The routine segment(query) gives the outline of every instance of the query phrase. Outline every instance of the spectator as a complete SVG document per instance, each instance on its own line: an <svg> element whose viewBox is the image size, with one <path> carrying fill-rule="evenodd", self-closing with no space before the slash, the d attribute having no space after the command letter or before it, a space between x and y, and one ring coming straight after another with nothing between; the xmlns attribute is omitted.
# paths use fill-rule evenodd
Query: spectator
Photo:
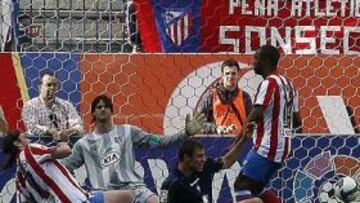
<svg viewBox="0 0 360 203"><path fill-rule="evenodd" d="M185 129L179 133L172 135L167 135L161 136L145 132L135 126L127 125L115 126L112 122L113 105L111 99L103 94L95 98L91 105L91 111L95 125L95 130L82 138L74 145L72 155L61 161L72 171L85 164L88 176L91 184L94 189L105 190L120 189L132 189L136 197L136 202L145 203L151 203L158 202L158 199L154 193L147 189L142 178L135 170L135 147L164 147L177 142L200 131L202 126L205 121L205 116L201 114L196 114L191 120L188 115L185 122Z"/></svg>
<svg viewBox="0 0 360 203"><path fill-rule="evenodd" d="M222 157L216 159L206 158L204 147L195 140L189 139L181 144L178 154L179 161L176 168L173 171L166 179L162 185L160 199L160 203L189 203L214 202L212 195L212 182L215 173L221 170L230 168L235 162L240 154L241 149L239 145L235 143L231 149Z"/></svg>
<svg viewBox="0 0 360 203"><path fill-rule="evenodd" d="M237 61L229 59L222 63L221 68L222 77L220 81L216 83L214 87L210 88L205 94L200 104L200 112L206 116L207 122L204 128L205 133L230 134L240 135L245 121L252 108L250 95L238 87L238 83L240 79L240 67Z"/></svg>
<svg viewBox="0 0 360 203"><path fill-rule="evenodd" d="M58 89L58 82L55 77L54 73L49 72L45 72L41 74L39 83L40 95L32 99L25 104L22 113L22 117L26 126L27 130L32 134L42 136L51 136L55 138L67 139L70 135L80 135L83 131L82 121L75 108L71 103L65 100L59 98L55 96Z"/></svg>
<svg viewBox="0 0 360 203"><path fill-rule="evenodd" d="M17 131L9 133L4 139L3 148L4 153L10 154L8 160L5 164L3 170L8 168L17 161L16 184L16 190L20 197L20 202L41 202L74 203L78 202L99 203L115 203L120 202L129 203L133 201L134 197L130 191L117 191L97 192L91 193L81 188L69 171L57 160L65 157L71 155L71 150L67 143L59 142L56 147L49 148L38 144L31 144L25 134Z"/></svg>

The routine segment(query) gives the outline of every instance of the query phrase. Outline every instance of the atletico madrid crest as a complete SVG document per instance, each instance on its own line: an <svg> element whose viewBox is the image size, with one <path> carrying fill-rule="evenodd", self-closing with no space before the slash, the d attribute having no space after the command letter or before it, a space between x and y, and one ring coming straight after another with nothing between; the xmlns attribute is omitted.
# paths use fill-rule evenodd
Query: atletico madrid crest
<svg viewBox="0 0 360 203"><path fill-rule="evenodd" d="M192 28L192 16L190 11L186 10L169 10L165 11L165 18L166 32L168 36L175 45L180 46L181 46L182 42L186 40L189 36L191 32Z"/></svg>

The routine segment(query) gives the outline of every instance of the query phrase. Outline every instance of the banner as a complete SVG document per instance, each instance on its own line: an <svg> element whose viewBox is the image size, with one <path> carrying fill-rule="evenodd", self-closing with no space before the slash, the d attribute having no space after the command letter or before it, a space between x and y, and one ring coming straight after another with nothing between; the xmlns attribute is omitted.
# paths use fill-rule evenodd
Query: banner
<svg viewBox="0 0 360 203"><path fill-rule="evenodd" d="M248 55L223 55L219 54L187 55L158 55L86 54L52 53L0 53L1 60L0 81L3 87L0 100L10 124L11 128L23 128L20 114L23 103L39 94L39 76L42 70L49 69L55 71L60 83L60 89L56 95L73 103L84 119L84 123L87 130L91 129L92 121L90 106L93 99L100 94L108 94L114 102L114 120L116 124L126 123L133 124L155 133L173 133L183 127L186 114L196 111L202 96L214 81L221 77L220 64L230 57L238 61L241 67L239 87L246 91L253 97L262 78L256 75L250 67L253 59ZM353 134L358 132L360 117L360 84L360 76L358 71L360 66L360 60L354 56L292 56L284 56L280 61L279 72L283 74L291 81L299 92L300 102L300 112L303 122L303 132L313 134L319 133L342 134Z"/></svg>
<svg viewBox="0 0 360 203"><path fill-rule="evenodd" d="M135 0L138 10L138 16L140 32L145 52L231 52L251 54L260 46L268 43L281 48L285 54L325 54L329 55L350 54L360 54L360 4L355 0L333 1L325 1L317 0L313 1L295 0L291 1L283 0L270 1L264 0L249 1L245 0L227 0L223 1L207 0L189 0L185 1L171 0L167 1L155 0Z"/></svg>
<svg viewBox="0 0 360 203"><path fill-rule="evenodd" d="M17 53L0 53L0 86L3 88L0 88L0 104L4 111L5 116L8 120L9 126L12 129L16 128L21 129L25 129L21 120L21 109L23 105L24 100L28 99L27 93L27 89L24 84L25 78L24 80L23 70L20 63L20 59Z"/></svg>
<svg viewBox="0 0 360 203"><path fill-rule="evenodd" d="M40 71L50 69L56 72L60 83L59 97L71 101L76 107L83 118L87 130L91 130L92 120L90 105L95 96L105 94L110 96L114 104L114 114L113 119L115 124L133 124L147 131L160 134L168 134L176 132L183 128L186 114L196 111L200 100L210 85L221 76L220 66L222 62L230 57L238 61L241 67L239 86L253 97L262 77L255 75L250 65L254 59L249 55L201 54L148 54L144 55L104 54L35 53L0 53L0 82L3 87L0 102L12 128L22 128L20 114L23 102L38 95L38 84ZM360 61L357 56L329 56L319 55L303 56L292 55L282 57L279 72L291 80L300 94L300 112L303 122L304 136L295 136L292 142L292 154L284 169L271 183L271 187L290 202L308 202L321 193L332 193L326 190L342 175L356 176L358 172L359 147L355 129L360 117L360 77L359 73ZM137 157L147 185L156 193L169 171L175 166L177 146L164 150L139 150ZM240 168L240 161L231 170L218 174L218 180L214 197L222 202L230 199L232 182ZM222 156L228 148L230 138L222 137L206 137L200 139L206 147L210 157ZM0 172L0 188L4 199L13 197L10 189L13 183L8 180L12 178L13 171ZM0 152L0 164L4 158ZM353 113L348 113L348 108L352 109Z"/></svg>
<svg viewBox="0 0 360 203"><path fill-rule="evenodd" d="M220 66L223 61L231 57L240 62L241 72L241 78L239 82L239 87L245 90L253 97L262 78L255 75L251 68L252 56L246 55L223 55L219 54L187 55L170 55L166 54L160 55L156 54L150 55L134 55L130 57L126 55L94 55L88 54L82 56L80 67L82 73L86 73L80 85L84 101L81 106L81 112L87 124L91 123L90 103L96 95L104 93L112 96L115 103L115 111L114 122L119 123L131 123L157 133L171 133L175 132L183 127L186 114L196 110L203 94L212 83L221 76ZM354 126L360 121L360 95L356 93L360 91L360 77L358 73L360 62L357 57L343 56L339 57L333 56L287 56L282 58L279 71L292 81L300 96L300 112L303 122L303 133L318 133L351 134L355 133L351 119L355 121ZM346 110L348 107L354 109L351 118Z"/></svg>

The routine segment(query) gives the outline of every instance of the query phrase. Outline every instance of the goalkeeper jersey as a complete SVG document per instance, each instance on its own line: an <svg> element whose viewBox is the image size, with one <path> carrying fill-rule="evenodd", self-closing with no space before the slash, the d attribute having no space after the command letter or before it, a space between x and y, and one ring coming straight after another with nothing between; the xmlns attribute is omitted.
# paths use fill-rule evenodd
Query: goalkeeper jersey
<svg viewBox="0 0 360 203"><path fill-rule="evenodd" d="M183 139L187 136L183 131L180 133L172 135L165 135L161 136L145 132L139 128L129 125L123 125L119 126L114 126L110 133L100 134L93 132L82 138L75 143L71 156L62 160L62 163L68 167L68 169L72 171L85 164L88 176L91 184L94 189L104 190L117 189L121 189L130 184L133 185L144 185L142 177L135 171L135 151L136 147L164 147Z"/></svg>

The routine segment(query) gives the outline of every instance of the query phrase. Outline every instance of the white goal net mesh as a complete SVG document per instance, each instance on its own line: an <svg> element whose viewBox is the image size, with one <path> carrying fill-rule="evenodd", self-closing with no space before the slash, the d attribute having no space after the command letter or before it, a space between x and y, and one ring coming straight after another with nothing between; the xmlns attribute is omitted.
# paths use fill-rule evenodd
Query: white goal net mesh
<svg viewBox="0 0 360 203"><path fill-rule="evenodd" d="M286 202L335 202L333 183L344 175L358 177L360 165L358 161L360 154L357 135L360 131L359 121L360 117L360 33L359 26L360 0L336 0L250 1L230 0L224 4L203 0L200 9L202 18L192 23L188 20L196 14L183 15L179 6L173 9L167 9L171 6L155 0L149 1L154 8L151 12L140 13L146 9L145 1L130 1L94 0L67 1L24 0L16 1L2 0L1 4L2 18L1 35L2 51L18 51L11 53L0 53L0 86L4 87L0 95L0 102L12 128L24 129L20 113L24 102L38 95L38 80L40 72L47 69L55 71L61 84L58 96L73 103L82 117L87 131L91 129L90 105L93 98L100 94L108 94L115 104L114 120L115 124L130 123L153 133L164 134L174 133L183 128L186 114L195 110L205 90L220 76L220 63L231 57L238 61L241 67L241 79L238 86L254 97L261 78L252 72L253 51L262 44L271 43L282 49L279 71L292 81L299 93L300 101L300 113L303 121L302 134L297 134L293 139L291 156L283 168L270 184L272 190ZM161 184L176 162L176 147L165 151L150 150L138 152L139 170L144 174L145 182L153 192L158 193ZM232 196L233 183L241 165L237 162L232 168L216 175L213 184L213 197L218 202L228 202ZM148 19L157 15L157 8L166 13L166 17L161 15L153 21L159 27L163 18L165 27L158 48L150 47L149 34L143 27L150 24L135 20ZM210 157L221 156L229 146L230 138L210 136L201 138ZM9 203L13 197L14 187L12 180L14 170L0 172L0 202ZM197 51L207 53L177 54L131 54L123 52L158 51L188 51L187 41L198 46ZM197 25L202 40L192 42L191 33ZM227 17L217 18L224 12L229 12ZM236 52L226 54L213 52ZM0 161L5 160L1 152ZM276 4L278 9L270 9ZM264 1L265 11L261 9Z"/></svg>

